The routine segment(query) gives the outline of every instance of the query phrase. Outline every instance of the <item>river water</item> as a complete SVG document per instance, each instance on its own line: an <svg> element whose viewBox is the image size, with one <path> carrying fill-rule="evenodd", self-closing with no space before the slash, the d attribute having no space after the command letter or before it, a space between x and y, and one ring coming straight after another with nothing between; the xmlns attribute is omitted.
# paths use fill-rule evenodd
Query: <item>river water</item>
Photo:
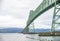
<svg viewBox="0 0 60 41"><path fill-rule="evenodd" d="M39 37L38 34L27 34L15 33L0 33L0 41L60 41L60 36L55 36L57 37L53 36L55 37L51 36L43 36Z"/></svg>
<svg viewBox="0 0 60 41"><path fill-rule="evenodd" d="M38 41L38 35L36 34L32 35L34 34L30 35L32 34L27 34L15 33L0 33L0 41Z"/></svg>

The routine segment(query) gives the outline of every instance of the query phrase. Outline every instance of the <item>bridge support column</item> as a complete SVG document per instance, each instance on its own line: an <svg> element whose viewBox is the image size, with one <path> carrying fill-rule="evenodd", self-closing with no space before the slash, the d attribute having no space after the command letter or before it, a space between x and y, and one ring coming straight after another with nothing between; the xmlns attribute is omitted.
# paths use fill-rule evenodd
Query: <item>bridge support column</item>
<svg viewBox="0 0 60 41"><path fill-rule="evenodd" d="M28 27L24 29L23 33L29 33L29 28Z"/></svg>
<svg viewBox="0 0 60 41"><path fill-rule="evenodd" d="M58 25L60 28L60 22L59 24L60 20L59 21L60 18L60 14L58 13L60 10L60 6L59 8L60 4L60 2L57 6L56 3L55 1L55 4L53 17L51 30L53 32L55 32L56 28L58 28Z"/></svg>
<svg viewBox="0 0 60 41"><path fill-rule="evenodd" d="M29 28L33 30L33 33L35 33L35 28L34 23L31 23Z"/></svg>

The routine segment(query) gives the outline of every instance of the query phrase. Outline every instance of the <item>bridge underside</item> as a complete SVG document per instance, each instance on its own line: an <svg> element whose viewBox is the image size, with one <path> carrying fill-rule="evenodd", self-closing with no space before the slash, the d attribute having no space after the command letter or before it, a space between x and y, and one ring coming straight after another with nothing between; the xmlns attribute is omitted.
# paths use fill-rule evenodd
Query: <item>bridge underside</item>
<svg viewBox="0 0 60 41"><path fill-rule="evenodd" d="M27 24L23 32L27 29L26 28L30 27L29 26L35 19L46 11L52 8L52 7L56 7L54 6L60 3L60 0L44 0L37 8L35 11L31 10L30 13L29 18L27 22Z"/></svg>

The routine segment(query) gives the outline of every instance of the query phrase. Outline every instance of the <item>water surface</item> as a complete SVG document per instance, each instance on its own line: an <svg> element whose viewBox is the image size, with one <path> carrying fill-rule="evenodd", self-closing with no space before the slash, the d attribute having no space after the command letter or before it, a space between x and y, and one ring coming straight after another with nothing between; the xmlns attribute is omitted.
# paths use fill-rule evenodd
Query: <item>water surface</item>
<svg viewBox="0 0 60 41"><path fill-rule="evenodd" d="M60 41L60 36L38 36L38 34L27 34L15 33L0 33L0 41Z"/></svg>
<svg viewBox="0 0 60 41"><path fill-rule="evenodd" d="M34 34L27 34L15 33L0 33L0 41L38 41L38 35L36 34L32 35Z"/></svg>

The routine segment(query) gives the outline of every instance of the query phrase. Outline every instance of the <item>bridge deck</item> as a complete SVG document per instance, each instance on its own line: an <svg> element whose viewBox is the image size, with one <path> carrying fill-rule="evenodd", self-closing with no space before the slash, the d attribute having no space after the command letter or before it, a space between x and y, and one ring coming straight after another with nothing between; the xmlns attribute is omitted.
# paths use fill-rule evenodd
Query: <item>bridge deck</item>
<svg viewBox="0 0 60 41"><path fill-rule="evenodd" d="M30 32L28 33L23 33L26 34L38 34L40 36L60 36L60 32L42 32L38 33Z"/></svg>
<svg viewBox="0 0 60 41"><path fill-rule="evenodd" d="M39 36L60 36L60 32L45 32L43 33L39 33Z"/></svg>

